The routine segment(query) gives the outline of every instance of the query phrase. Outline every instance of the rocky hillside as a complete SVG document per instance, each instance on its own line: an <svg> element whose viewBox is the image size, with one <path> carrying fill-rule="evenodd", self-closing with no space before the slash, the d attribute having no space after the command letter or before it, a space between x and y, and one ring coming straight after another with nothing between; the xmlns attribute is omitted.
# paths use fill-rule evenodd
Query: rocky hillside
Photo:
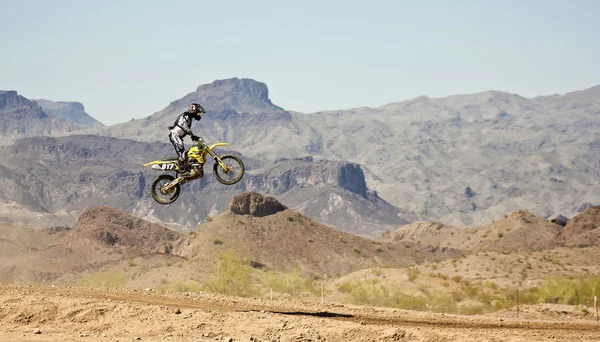
<svg viewBox="0 0 600 342"><path fill-rule="evenodd" d="M242 149L244 154L259 158L270 158L274 156L290 158L307 155L299 150L309 141L302 136L302 128L293 120L290 113L273 104L269 98L267 86L263 83L248 79L233 78L199 86L196 90L180 99L174 101L165 108L145 118L111 126L107 128L89 131L99 134L121 138L134 139L144 141L166 141L167 127L172 125L177 116L188 108L190 103L195 102L201 103L208 112L200 121L193 124L193 132L209 141L227 141ZM285 145L281 145L282 140L286 140Z"/></svg>
<svg viewBox="0 0 600 342"><path fill-rule="evenodd" d="M252 80L235 78L204 85L149 117L93 131L101 134L147 141L164 141L166 128L191 101L200 101L208 111L195 130L208 140L224 140L232 143L245 155L262 159L312 157L347 161L361 165L366 175L366 185L394 205L415 213L420 219L437 221L456 226L475 226L489 223L507 213L526 208L543 218L559 214L572 216L584 206L600 202L600 195L596 190L600 177L600 139L598 135L600 104L600 86L563 95L529 98L497 91L437 98L420 97L375 108L357 108L308 114L288 112L274 105L269 98L266 85Z"/></svg>
<svg viewBox="0 0 600 342"><path fill-rule="evenodd" d="M168 253L173 247L173 241L181 239L182 234L158 225L127 214L119 210L113 208L101 206L87 208L79 217L76 226L72 229L67 237L69 239L84 239L94 241L109 246L127 246L134 247L142 252L146 254L157 253Z"/></svg>
<svg viewBox="0 0 600 342"><path fill-rule="evenodd" d="M308 217L287 208L272 197L254 192L244 192L230 198L228 209L186 235L106 206L95 206L88 208L80 214L74 227L57 227L40 230L0 223L0 256L3 262L0 268L0 281L15 282L31 281L46 283L76 283L84 276L111 269L106 277L119 272L132 273L131 281L150 281L157 287L165 276L205 276L213 271L215 257L220 251L233 250L241 258L252 262L252 266L265 271L290 272L297 268L304 276L327 277L337 276L366 267L385 266L401 267L426 262L438 262L464 255L461 251L450 248L433 248L410 242L382 242L357 236L320 224ZM182 262L176 267L168 267L174 262ZM135 279L144 273L142 280Z"/></svg>
<svg viewBox="0 0 600 342"><path fill-rule="evenodd" d="M594 206L596 207L589 208L575 216L568 222L561 233L560 240L561 244L568 246L581 247L596 246L600 246L600 220L600 206Z"/></svg>
<svg viewBox="0 0 600 342"><path fill-rule="evenodd" d="M40 105L45 112L61 117L72 123L84 126L104 126L103 124L85 112L83 104L76 102L66 102L62 101L56 102L43 99L33 100L39 105Z"/></svg>
<svg viewBox="0 0 600 342"><path fill-rule="evenodd" d="M287 209L274 198L253 192L245 192L232 198L228 210L199 227L190 242L182 244L182 249L176 252L188 258L203 260L224 249L233 249L240 255L267 269L290 272L297 268L304 274L322 277L338 276L355 270L377 266L395 267L406 266L427 261L439 261L463 255L460 251L450 248L432 248L409 242L380 242L344 232L321 224L297 212Z"/></svg>
<svg viewBox="0 0 600 342"><path fill-rule="evenodd" d="M0 143L5 144L17 138L46 135L61 134L81 130L83 127L67 120L59 116L46 111L35 102L27 99L20 95L15 91L0 91Z"/></svg>
<svg viewBox="0 0 600 342"><path fill-rule="evenodd" d="M303 160L283 160L274 164L242 156L248 171L240 183L228 187L216 182L212 173L212 162L208 162L204 179L186 184L178 201L168 206L159 205L151 199L150 185L159 172L141 166L145 162L174 155L172 145L163 143L150 143L99 136L77 135L59 138L41 137L21 140L14 144L0 149L0 218L8 222L26 223L35 227L62 225L73 225L81 213L90 206L103 205L119 208L125 212L182 230L193 228L199 223L226 210L231 197L242 191L253 190L275 195L288 206L334 227L367 236L374 236L408 222L401 217L402 211L379 198L365 186L364 175L359 166L343 162ZM15 217L14 212L22 212L25 217ZM329 203L322 203L323 198L332 199Z"/></svg>
<svg viewBox="0 0 600 342"><path fill-rule="evenodd" d="M444 225L438 222L415 222L401 227L393 231L384 232L381 237L383 241L412 241L422 244L438 247L444 247L460 249L469 253L475 253L483 251L510 252L527 252L551 249L559 245L558 239L562 227L525 211L516 211L502 219L488 225L472 228L458 228Z"/></svg>

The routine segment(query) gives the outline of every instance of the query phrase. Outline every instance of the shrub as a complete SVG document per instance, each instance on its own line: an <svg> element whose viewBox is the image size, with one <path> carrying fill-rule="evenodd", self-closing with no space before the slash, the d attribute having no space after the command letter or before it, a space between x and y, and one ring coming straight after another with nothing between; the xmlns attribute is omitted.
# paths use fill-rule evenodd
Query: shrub
<svg viewBox="0 0 600 342"><path fill-rule="evenodd" d="M575 305L585 304L589 306L593 303L593 297L600 295L600 276L592 276L590 277L580 277L576 279L569 279L565 277L552 279L547 279L538 290L538 300L542 302Z"/></svg>
<svg viewBox="0 0 600 342"><path fill-rule="evenodd" d="M380 268L371 268L371 272L376 276L381 276L382 273Z"/></svg>
<svg viewBox="0 0 600 342"><path fill-rule="evenodd" d="M414 267L409 267L407 270L408 280L412 282L414 282L417 278L420 273L420 269L416 267L412 266Z"/></svg>
<svg viewBox="0 0 600 342"><path fill-rule="evenodd" d="M354 282L344 284L338 288L343 292L347 294L347 297L352 304L360 305L381 306L386 306L389 302L389 294L386 288L377 281L373 280L367 280L365 281L359 280Z"/></svg>
<svg viewBox="0 0 600 342"><path fill-rule="evenodd" d="M157 287L158 290L166 291L181 292L198 292L203 290L202 284L192 281L180 281L170 282L166 281L164 284L161 279L161 286Z"/></svg>
<svg viewBox="0 0 600 342"><path fill-rule="evenodd" d="M298 296L306 292L316 294L318 290L312 286L313 282L312 278L306 278L302 276L299 269L295 269L293 272L280 274L270 271L263 277L261 283L265 288L269 288L278 293L286 293L292 296Z"/></svg>
<svg viewBox="0 0 600 342"><path fill-rule="evenodd" d="M249 296L255 294L256 292L251 283L251 278L252 268L249 263L242 260L231 250L221 252L217 255L215 264L216 268L216 275L214 279L205 283L205 288L210 291L229 295L244 296Z"/></svg>

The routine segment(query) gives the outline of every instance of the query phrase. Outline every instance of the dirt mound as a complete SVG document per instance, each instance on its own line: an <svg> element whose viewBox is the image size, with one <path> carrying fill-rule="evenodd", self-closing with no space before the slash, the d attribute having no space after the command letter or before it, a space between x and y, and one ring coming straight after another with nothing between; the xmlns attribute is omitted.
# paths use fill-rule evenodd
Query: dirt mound
<svg viewBox="0 0 600 342"><path fill-rule="evenodd" d="M560 243L569 246L583 247L592 246L600 246L600 229L596 229L600 226L600 206L596 206L587 209L570 219L562 231L559 239Z"/></svg>
<svg viewBox="0 0 600 342"><path fill-rule="evenodd" d="M229 206L229 210L233 213L240 215L249 215L257 217L262 217L275 214L286 209L286 207L280 203L274 198L269 196L265 196L256 192L245 192L233 197Z"/></svg>
<svg viewBox="0 0 600 342"><path fill-rule="evenodd" d="M138 248L145 253L168 253L174 247L172 242L181 238L182 234L164 227L127 214L116 209L102 206L95 206L87 209L81 214L74 229L69 232L70 237L83 237L110 246L130 246Z"/></svg>

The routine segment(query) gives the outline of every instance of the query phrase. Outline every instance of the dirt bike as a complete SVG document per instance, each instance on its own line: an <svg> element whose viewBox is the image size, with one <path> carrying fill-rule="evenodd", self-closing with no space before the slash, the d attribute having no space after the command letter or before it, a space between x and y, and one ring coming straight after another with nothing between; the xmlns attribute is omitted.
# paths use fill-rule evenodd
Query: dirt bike
<svg viewBox="0 0 600 342"><path fill-rule="evenodd" d="M151 186L151 191L153 199L157 202L164 205L174 203L180 195L181 187L186 182L202 178L204 174L203 167L206 161L207 154L211 156L215 162L213 167L213 171L216 179L221 183L227 185L231 185L235 184L241 180L244 174L244 165L241 159L234 155L227 155L219 156L214 150L215 147L222 146L227 146L230 144L223 142L218 142L209 146L201 140L195 141L193 145L186 153L189 171L185 174L179 167L177 158L173 159L157 160L144 164L144 166L151 166L152 169L163 172L176 172L176 177L168 174L164 174L157 177L153 182Z"/></svg>

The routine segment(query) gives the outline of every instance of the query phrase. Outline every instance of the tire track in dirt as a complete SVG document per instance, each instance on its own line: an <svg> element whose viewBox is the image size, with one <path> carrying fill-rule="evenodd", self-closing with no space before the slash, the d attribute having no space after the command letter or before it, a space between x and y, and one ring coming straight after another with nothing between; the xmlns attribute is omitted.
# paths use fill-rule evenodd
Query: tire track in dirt
<svg viewBox="0 0 600 342"><path fill-rule="evenodd" d="M217 295L206 298L194 293L175 293L134 290L102 289L63 287L33 286L35 287L21 287L20 290L43 293L52 296L81 297L122 302L219 312L265 312L274 314L298 316L308 316L359 323L363 325L382 325L400 327L448 328L486 330L502 330L551 331L596 332L600 331L600 324L588 322L509 320L500 321L496 318L488 318L434 314L419 312L384 310L377 310L367 307L350 307L339 305L323 310L315 304L307 303L300 305L296 302L291 303L281 302L265 303L263 299L259 304L256 299L250 299ZM2 286L0 291L6 290L12 287Z"/></svg>

